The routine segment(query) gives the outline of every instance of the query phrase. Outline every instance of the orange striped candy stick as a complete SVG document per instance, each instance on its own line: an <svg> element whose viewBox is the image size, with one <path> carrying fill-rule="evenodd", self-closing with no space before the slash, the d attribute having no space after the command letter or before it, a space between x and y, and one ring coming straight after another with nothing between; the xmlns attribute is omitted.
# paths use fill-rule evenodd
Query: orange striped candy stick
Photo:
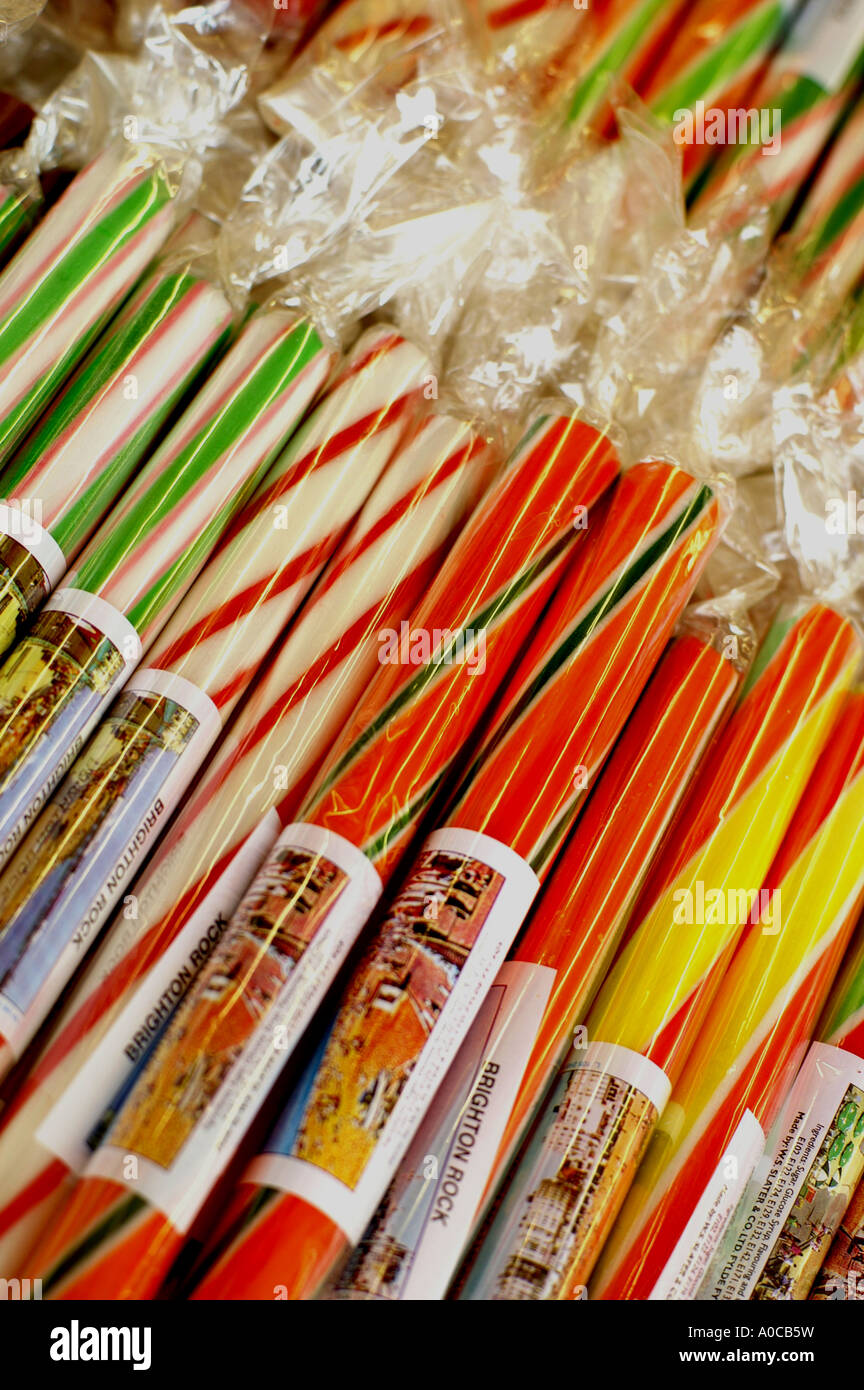
<svg viewBox="0 0 864 1390"><path fill-rule="evenodd" d="M777 621L766 639L731 719L700 770L666 838L631 920L638 923L618 958L549 1097L465 1289L468 1298L526 1299L579 1297L724 972L742 926L719 907L741 888L760 887L854 675L861 649L851 624L821 604L811 604L802 612Z"/></svg>
<svg viewBox="0 0 864 1390"><path fill-rule="evenodd" d="M521 940L503 965L395 1179L340 1282L337 1297L372 1296L404 1300L443 1298L475 1227L484 1196L492 1195L510 1164L556 1070L563 1060L574 1028L602 979L630 906L656 847L736 689L736 670L705 637L686 634L671 641L614 750ZM473 1144L453 1197L451 1169L466 1138L462 1125L477 1094L485 1097L481 1144ZM428 1156L437 1158L437 1173L429 1173Z"/></svg>
<svg viewBox="0 0 864 1390"><path fill-rule="evenodd" d="M749 927L723 980L657 1130L592 1281L592 1296L607 1298L693 1298L724 1229L748 1181L819 1016L864 898L864 692L857 690L849 697L830 742L826 745L763 886L759 902L761 921Z"/></svg>
<svg viewBox="0 0 864 1390"><path fill-rule="evenodd" d="M270 1254L264 1266L258 1262L260 1231L242 1232L199 1290L199 1297L272 1297L273 1281L295 1298L311 1297L346 1249L359 1240L469 1027L583 799L586 781L598 770L645 682L677 617L699 577L718 533L718 506L711 490L668 463L637 464L621 482L585 559L563 586L495 711L492 728L445 817L445 826L429 837L351 982L295 1130L279 1125L249 1179L274 1189L266 1223ZM302 1231L317 1223L313 1249L329 1252L320 1265L307 1269L293 1230L297 1211Z"/></svg>
<svg viewBox="0 0 864 1390"><path fill-rule="evenodd" d="M383 664L322 778L323 790L309 797L305 820L284 830L228 929L222 945L172 1021L121 1111L117 1129L126 1147L136 1147L144 1174L183 1165L184 1174L170 1194L126 1187L115 1172L92 1169L120 1149L103 1143L71 1199L63 1219L32 1255L33 1267L54 1268L59 1256L65 1272L60 1282L48 1277L48 1296L94 1296L98 1287L136 1298L156 1291L193 1221L365 921L397 861L390 829L407 845L411 824L424 809L542 611L569 557L588 505L598 499L615 476L618 461L607 437L569 413L539 418L500 481L480 506L411 625L422 660L412 663L411 633L407 634L407 664ZM470 647L482 633L485 671L476 675ZM233 1100L236 1086L249 1091L240 1115ZM103 1251L98 1247L107 1222L113 1232ZM81 1265L78 1258L84 1237L90 1251ZM274 1050L274 1028L288 1031ZM234 1065L230 1092L220 1083ZM228 1127L217 1145L212 1134L225 1123ZM423 654L430 641L436 648L434 657ZM192 1153L193 1182L185 1173Z"/></svg>

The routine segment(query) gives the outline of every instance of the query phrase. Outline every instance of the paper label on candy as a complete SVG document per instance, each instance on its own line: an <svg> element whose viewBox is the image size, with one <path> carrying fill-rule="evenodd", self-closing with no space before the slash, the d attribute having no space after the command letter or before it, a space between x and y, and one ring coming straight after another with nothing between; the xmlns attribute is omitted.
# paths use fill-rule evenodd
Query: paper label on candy
<svg viewBox="0 0 864 1390"><path fill-rule="evenodd" d="M0 864L5 863L79 753L84 742L127 674L136 666L142 651L139 635L122 613L100 598L80 590L61 589L48 599L30 630L15 647L0 670L0 846Z"/></svg>
<svg viewBox="0 0 864 1390"><path fill-rule="evenodd" d="M81 962L113 907L117 904L222 727L219 714L209 697L184 679L156 670L136 672L30 831L25 852L10 863L0 883L0 922L15 938L18 959L3 982L3 996L20 1014L18 1025L4 1036L17 1056L29 1042Z"/></svg>
<svg viewBox="0 0 864 1390"><path fill-rule="evenodd" d="M825 1255L864 1167L864 1059L819 1042L811 1047L787 1100L777 1126L779 1137L767 1167L760 1166L757 1191L749 1193L736 1216L735 1227L701 1290L699 1297L724 1301L747 1299L789 1300L805 1298Z"/></svg>
<svg viewBox="0 0 864 1390"><path fill-rule="evenodd" d="M634 1051L612 1044L590 1043L584 1048L574 1047L557 1081L545 1114L556 1116L550 1127L538 1126L525 1152L465 1289L468 1298L483 1300L540 1300L561 1295L577 1297L605 1240L671 1091L669 1079L656 1065Z"/></svg>
<svg viewBox="0 0 864 1390"><path fill-rule="evenodd" d="M359 1291L384 1298L407 1300L442 1300L471 1235L480 1205L555 979L555 970L525 962L504 962L395 1179L340 1284L340 1292Z"/></svg>
<svg viewBox="0 0 864 1390"><path fill-rule="evenodd" d="M730 1222L764 1148L765 1134L752 1112L746 1110L714 1172L697 1203L668 1261L649 1296L651 1300L694 1300L711 1259Z"/></svg>
<svg viewBox="0 0 864 1390"><path fill-rule="evenodd" d="M309 1092L289 1111L268 1141L268 1152L254 1161L247 1173L251 1179L296 1194L322 1210L356 1245L389 1185L481 1005L540 885L531 867L504 844L478 832L449 827L428 837L406 884L394 900L364 961L355 973Z"/></svg>
<svg viewBox="0 0 864 1390"><path fill-rule="evenodd" d="M263 859L270 852L281 828L277 812L272 809L246 838L210 891L139 985L87 1061L82 1065L36 1133L38 1140L77 1173L83 1170L103 1129L103 1115L115 1113L122 1098L132 1087L171 1015L213 954ZM136 935L125 944L127 953L138 942Z"/></svg>
<svg viewBox="0 0 864 1390"><path fill-rule="evenodd" d="M0 652L6 651L15 641L31 616L40 606L64 573L65 560L53 537L31 518L0 504Z"/></svg>
<svg viewBox="0 0 864 1390"><path fill-rule="evenodd" d="M53 537L25 507L0 502L0 551L5 541L12 540L27 551L34 559L43 573L49 589L53 589L61 580L67 568L67 562L62 550Z"/></svg>
<svg viewBox="0 0 864 1390"><path fill-rule="evenodd" d="M87 1171L125 1182L129 1157L135 1155L137 1173L133 1187L171 1220L177 1231L186 1231L230 1160L335 977L382 891L381 880L365 855L342 837L310 824L294 824L282 833L253 881L209 965L176 1018L167 1025L105 1143L94 1154Z"/></svg>

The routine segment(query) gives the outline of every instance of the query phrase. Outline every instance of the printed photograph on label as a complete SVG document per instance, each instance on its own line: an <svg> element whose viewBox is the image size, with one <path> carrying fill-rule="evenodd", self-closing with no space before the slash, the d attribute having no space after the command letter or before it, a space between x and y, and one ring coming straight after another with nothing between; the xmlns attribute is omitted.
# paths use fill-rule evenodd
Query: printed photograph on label
<svg viewBox="0 0 864 1390"><path fill-rule="evenodd" d="M48 595L50 590L46 575L41 565L29 551L11 536L1 535L0 540L0 652L6 651L16 640L30 616Z"/></svg>
<svg viewBox="0 0 864 1390"><path fill-rule="evenodd" d="M167 1169L173 1164L194 1128L219 1091L251 1036L259 1030L347 881L347 875L324 856L279 842L263 865L205 973L177 1015L183 1026L171 1030L140 1080L125 1116L111 1135L111 1144L140 1155Z"/></svg>
<svg viewBox="0 0 864 1390"><path fill-rule="evenodd" d="M64 754L68 747L71 733L83 724L92 708L98 705L125 668L122 654L100 630L82 618L53 610L42 613L30 635L14 649L0 673L0 794L13 792L21 759L39 738L41 745L40 760L47 767Z"/></svg>
<svg viewBox="0 0 864 1390"><path fill-rule="evenodd" d="M198 721L174 701L162 696L124 692L43 812L0 881L0 970L10 970L14 958L20 958L11 981L0 985L22 1011L27 1009L69 936L79 923L85 923L93 904L94 884L108 882L117 869L117 850L105 821L122 798L124 819L138 809L143 822L167 776L198 727ZM64 886L85 857L87 873L65 893Z"/></svg>
<svg viewBox="0 0 864 1390"><path fill-rule="evenodd" d="M503 875L481 861L457 853L429 849L420 856L408 883L390 906L378 932L375 946L354 976L350 992L331 1035L316 1086L303 1116L294 1156L323 1168L350 1188L355 1187L465 964L504 882Z"/></svg>
<svg viewBox="0 0 864 1390"><path fill-rule="evenodd" d="M601 1247L617 1208L613 1193L627 1191L658 1118L658 1111L649 1098L625 1080L589 1067L577 1066L567 1073L550 1132L538 1136L527 1155L533 1162L535 1186L515 1207L493 1255L498 1272L490 1296L497 1300L538 1300L553 1296L571 1276L579 1284L578 1269L592 1265L595 1252Z"/></svg>
<svg viewBox="0 0 864 1390"><path fill-rule="evenodd" d="M763 1269L752 1295L753 1299L784 1300L794 1297L796 1286L810 1282L818 1269L839 1226L864 1165L864 1091L855 1086L849 1086L824 1136L818 1152Z"/></svg>
<svg viewBox="0 0 864 1390"><path fill-rule="evenodd" d="M819 1273L812 1295L813 1300L852 1301L864 1301L864 1180L858 1186L840 1227L836 1234L828 1256Z"/></svg>
<svg viewBox="0 0 864 1390"><path fill-rule="evenodd" d="M453 1151L458 1142L458 1122L464 1108L464 1097L476 1070L478 1057L484 1057L489 1050L505 993L504 985L493 984L467 1037L436 1096L432 1112L420 1130L385 1197L352 1256L339 1282L339 1292L358 1292L383 1298L399 1299L417 1258L417 1250L432 1213L440 1182L463 1177L465 1160L460 1154L458 1165ZM430 1131L447 1139L439 1153L429 1153Z"/></svg>

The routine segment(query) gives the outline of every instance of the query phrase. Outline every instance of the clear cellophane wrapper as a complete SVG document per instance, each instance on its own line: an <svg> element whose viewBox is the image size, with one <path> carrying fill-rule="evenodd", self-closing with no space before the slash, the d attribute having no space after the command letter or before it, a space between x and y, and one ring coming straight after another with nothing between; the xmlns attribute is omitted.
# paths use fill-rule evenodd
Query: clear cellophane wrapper
<svg viewBox="0 0 864 1390"><path fill-rule="evenodd" d="M768 224L765 210L753 205L745 188L738 188L712 206L700 223L685 217L677 157L673 157L665 137L655 136L654 179L665 194L665 217L658 219L636 265L608 278L611 290L607 309L590 344L588 356L576 354L568 393L593 399L622 423L637 454L651 450L668 452L696 467L736 473L729 458L703 445L700 415L702 380L707 361L730 318L741 308L768 247ZM651 149L643 118L623 116L625 141L630 120L641 135L636 148ZM629 202L631 229L638 226Z"/></svg>
<svg viewBox="0 0 864 1390"><path fill-rule="evenodd" d="M586 378L594 347L606 324L615 318L658 252L679 229L683 218L677 165L669 145L639 113L622 117L623 137L613 144L601 144L573 130L543 130L536 136L522 106L509 94L498 98L523 114L521 125L511 119L506 164L507 176L500 189L501 216L496 217L486 261L471 290L448 364L451 387L476 411L509 427L523 418L548 388L560 386L581 408L617 418Z"/></svg>

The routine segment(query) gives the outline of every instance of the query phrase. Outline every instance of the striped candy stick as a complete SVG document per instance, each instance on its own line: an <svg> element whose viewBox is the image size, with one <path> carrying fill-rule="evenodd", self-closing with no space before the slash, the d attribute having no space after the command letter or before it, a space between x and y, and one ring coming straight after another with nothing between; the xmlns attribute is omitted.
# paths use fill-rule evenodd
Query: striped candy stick
<svg viewBox="0 0 864 1390"><path fill-rule="evenodd" d="M816 1034L826 1047L850 1058L864 1058L864 932L860 923L833 986ZM845 1215L840 1215L836 1233L816 1278L810 1297L816 1300L837 1300L858 1301L864 1298L864 1282L861 1278L860 1241L862 1214L864 1210L864 1179L860 1179Z"/></svg>
<svg viewBox="0 0 864 1390"><path fill-rule="evenodd" d="M593 538L580 583L560 595L516 675L513 689L497 708L494 724L448 814L448 822L502 839L543 877L559 850L578 803L635 703L715 543L719 517L713 491L673 465L654 461L633 467L618 487L601 530ZM559 726L565 701L578 707L564 737ZM537 786L537 767L543 767L543 781Z"/></svg>
<svg viewBox="0 0 864 1390"><path fill-rule="evenodd" d="M608 437L574 414L561 413L539 417L518 447L498 485L489 493L414 618L380 648L380 668L300 811L300 820L309 821L361 849L383 881L389 878L416 825L447 778L468 737L490 705L495 688L526 641L568 562L572 543L586 526L589 510L614 478L618 463Z"/></svg>
<svg viewBox="0 0 864 1390"><path fill-rule="evenodd" d="M159 851L139 891L135 922L117 921L12 1105L0 1142L0 1258L0 1270L17 1268L36 1234L62 1197L64 1175L79 1169L88 1152L85 1141L130 1069L128 1045L151 1006L138 996L150 989L158 1012L163 992L189 968L196 968L196 953L233 913L275 831L258 849L254 827L279 798L286 810L286 785L295 789L287 815L297 813L304 785L377 667L378 634L382 628L397 628L434 578L452 532L488 477L489 450L466 423L434 414L427 417L378 484L351 533L316 588L297 623L222 742L198 790L180 812L169 844ZM157 959L160 965L132 998L135 985Z"/></svg>
<svg viewBox="0 0 864 1390"><path fill-rule="evenodd" d="M328 376L333 359L311 325L278 308L255 315L187 411L89 543L63 587L49 598L33 625L0 668L0 858L7 859L121 683L169 617L217 539Z"/></svg>
<svg viewBox="0 0 864 1390"><path fill-rule="evenodd" d="M71 1199L61 1241L75 1252L59 1297L82 1280L92 1289L107 1277L139 1292L157 1287L191 1220L240 1140L381 892L382 880L397 864L392 844L375 860L365 851L364 810L359 807L352 827L360 845L327 828L325 810L342 807L340 771L366 757L368 803L383 792L390 813L394 791L408 803L399 816L401 836L429 798L419 804L394 780L389 759L394 745L414 743L425 753L437 733L435 778L440 782L472 724L476 725L547 601L578 538L573 518L600 497L614 478L618 465L607 437L571 414L541 416L520 446L499 484L486 496L414 618L414 631L450 630L450 646L406 671L383 666L360 705L359 718L335 750L319 792L308 797L305 823L290 825L280 837L240 907L216 956L188 995L177 1017L187 1019L181 1035L171 1021L143 1074L154 1098L174 1071L174 1060L189 1042L195 1050L208 1037L207 1052L221 1055L226 1042L239 1067L233 1081L249 1092L239 1125L227 1115L230 1131L216 1153L205 1129L195 1123L181 1145L183 1166L194 1151L195 1180L183 1176L183 1210L164 1195L143 1206L107 1174L96 1175L93 1165L116 1151L103 1143ZM107 1192L125 1234L110 1245L111 1276L96 1249L87 1270L77 1269L79 1221L89 1228L92 1200L102 1211L102 1195ZM474 677L466 659L452 665L452 643L477 626L481 614L487 636L485 676ZM137 1082L121 1107L118 1125L138 1124L145 1100ZM170 1146L193 1117L178 1093ZM53 1265L57 1243L45 1240L27 1263ZM227 1094L218 1085L205 1112L217 1125ZM223 993L236 959L245 958L239 989ZM254 1015L249 1012L245 983L255 990L268 980ZM258 925L274 912L273 929L249 937L250 911ZM126 1249L140 1249L142 1240L153 1254L126 1267ZM374 832L380 822L374 803L365 805L365 822ZM285 1049L271 1048L272 1026L285 1029ZM250 943L261 967L248 972Z"/></svg>
<svg viewBox="0 0 864 1390"><path fill-rule="evenodd" d="M709 170L695 200L700 212L707 202L727 194L739 181L758 179L759 199L770 208L773 229L779 228L797 193L814 168L831 133L855 89L864 53L864 4L853 4L840 16L828 0L819 0L806 6L796 19L789 37L772 61L753 95L747 125Z"/></svg>
<svg viewBox="0 0 864 1390"><path fill-rule="evenodd" d="M864 1056L864 930L859 928L833 988L820 1027L820 1036L830 1045Z"/></svg>
<svg viewBox="0 0 864 1390"><path fill-rule="evenodd" d="M223 344L233 316L223 292L187 268L155 271L110 330L106 332L36 431L0 476L0 491L6 503L5 524L0 536L0 652L6 650L85 544L111 504L116 500L153 440L217 349Z"/></svg>
<svg viewBox="0 0 864 1390"><path fill-rule="evenodd" d="M670 830L630 919L634 927L586 1020L588 1048L578 1040L553 1087L531 1139L509 1181L506 1198L486 1236L466 1291L468 1298L577 1298L619 1209L651 1133L725 971L741 927L735 923L718 924L704 908L704 895L760 886L852 680L860 651L851 624L817 603L793 619L778 620L767 637L733 715L699 771ZM687 912L702 925L682 925Z"/></svg>
<svg viewBox="0 0 864 1390"><path fill-rule="evenodd" d="M23 185L10 182L0 185L0 264L4 263L15 246L21 240L37 217L42 200L41 190L36 179Z"/></svg>
<svg viewBox="0 0 864 1390"><path fill-rule="evenodd" d="M662 834L736 687L736 671L706 640L683 635L671 643L634 710L523 935L501 970L386 1197L340 1282L338 1296L370 1295L400 1299L443 1298L474 1229L485 1194L492 1195L508 1168L557 1066L562 1062L574 1027L602 979L635 892ZM455 1155L465 1137L461 1126L474 1097L488 1091L480 1144L471 1144L470 1161L460 1168ZM460 1170L457 1199L453 1200L448 1172L454 1163ZM437 1176L429 1176L429 1155L437 1158Z"/></svg>
<svg viewBox="0 0 864 1390"><path fill-rule="evenodd" d="M560 66L569 88L568 120L572 122L590 121L594 127L608 134L613 128L608 96L613 79L618 78L641 93L679 26L686 22L691 0L616 0L588 10L588 33L579 32L570 55L565 56Z"/></svg>
<svg viewBox="0 0 864 1390"><path fill-rule="evenodd" d="M749 99L761 79L772 52L782 40L798 0L732 0L732 4L713 0L695 0L661 62L654 70L641 94L659 120L680 127L685 185L691 187L725 140L705 140L706 132L714 135L716 127L703 126L705 115L710 122L719 113L724 123L729 112L749 104ZM693 114L692 130L683 118L686 111Z"/></svg>
<svg viewBox="0 0 864 1390"><path fill-rule="evenodd" d="M199 1291L198 1297L270 1297L272 1281L287 1285L290 1298L311 1297L367 1225L515 935L583 797L586 777L593 777L629 713L710 553L717 531L718 507L711 491L668 463L639 464L624 477L581 563L566 579L494 713L491 729L447 812L445 826L429 838L350 984L313 1081L303 1084L303 1114L290 1141L280 1136L250 1170L252 1189L239 1199L257 1218L251 1230L240 1230ZM387 1100L378 1116L367 1110L366 1093L386 1088ZM421 1027L411 1027L399 1004L419 1012ZM262 1239L271 1250L266 1263L258 1265ZM443 959L455 967L451 975L438 964ZM333 1190L355 1193L335 1201ZM323 1253L313 1264L309 1251Z"/></svg>
<svg viewBox="0 0 864 1390"><path fill-rule="evenodd" d="M829 293L839 299L854 291L864 272L864 159L861 152L864 144L864 105L859 105L846 121L827 154L791 230L790 239L796 253L804 288L812 292Z"/></svg>
<svg viewBox="0 0 864 1390"><path fill-rule="evenodd" d="M864 694L858 689L849 698L801 800L760 894L761 919L745 936L718 991L592 1279L592 1296L606 1298L694 1298L712 1255L748 1181L815 1026L864 898ZM705 1230L708 1212L715 1213L707 1236Z"/></svg>
<svg viewBox="0 0 864 1390"><path fill-rule="evenodd" d="M0 277L0 461L5 462L26 431L79 360L169 234L174 217L172 189L159 159L119 142L106 150L77 176L52 210L46 215Z"/></svg>
<svg viewBox="0 0 864 1390"><path fill-rule="evenodd" d="M423 382L432 370L428 359L391 329L377 328L365 333L322 403L299 431L230 526L216 552L155 645L149 665L132 675L111 712L26 836L0 880L0 995L31 1000L14 1037L16 1054L33 1037L113 907L130 887L137 867L177 804L268 650L304 598L419 409Z"/></svg>

